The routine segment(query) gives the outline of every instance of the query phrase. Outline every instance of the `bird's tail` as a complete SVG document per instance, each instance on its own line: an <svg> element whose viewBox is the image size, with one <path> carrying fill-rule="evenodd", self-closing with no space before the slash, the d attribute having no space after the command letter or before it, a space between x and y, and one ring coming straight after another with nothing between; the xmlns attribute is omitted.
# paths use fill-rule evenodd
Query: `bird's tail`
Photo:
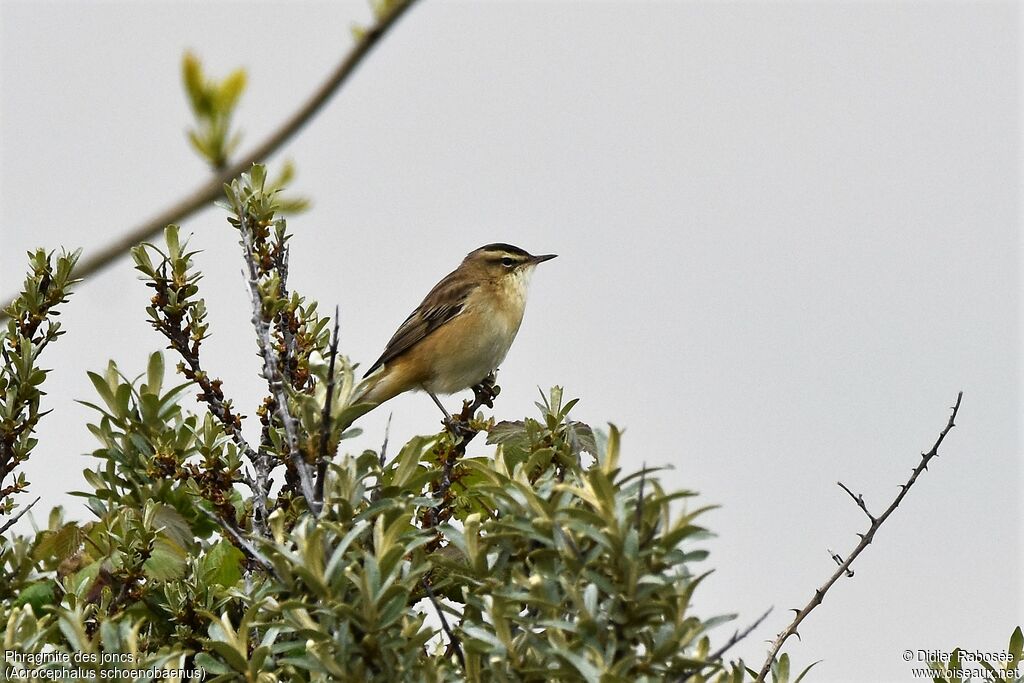
<svg viewBox="0 0 1024 683"><path fill-rule="evenodd" d="M352 398L352 404L371 404L375 407L401 393L399 387L395 386L394 378L391 377L381 369L364 378L355 389Z"/></svg>

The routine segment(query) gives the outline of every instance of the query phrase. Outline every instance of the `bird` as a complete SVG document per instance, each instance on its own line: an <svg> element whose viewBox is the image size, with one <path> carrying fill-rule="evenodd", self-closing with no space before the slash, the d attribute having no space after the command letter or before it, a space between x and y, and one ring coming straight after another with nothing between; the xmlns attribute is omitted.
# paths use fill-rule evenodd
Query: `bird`
<svg viewBox="0 0 1024 683"><path fill-rule="evenodd" d="M452 394L478 385L491 375L505 358L519 330L525 310L529 282L536 266L557 256L553 254L535 256L521 248L505 243L491 243L471 251L457 268L438 282L392 336L380 357L370 366L351 402L369 404L374 407L404 392L419 390L426 391L450 422L451 418L437 394Z"/></svg>

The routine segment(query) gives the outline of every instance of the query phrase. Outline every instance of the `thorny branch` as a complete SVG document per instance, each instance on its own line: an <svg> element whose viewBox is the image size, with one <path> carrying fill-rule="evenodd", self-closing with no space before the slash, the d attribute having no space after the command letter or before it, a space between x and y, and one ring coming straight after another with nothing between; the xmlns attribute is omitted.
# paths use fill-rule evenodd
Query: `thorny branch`
<svg viewBox="0 0 1024 683"><path fill-rule="evenodd" d="M255 475L242 471L242 482L252 491L254 508L253 528L262 535L267 535L267 470L263 463L264 458L251 447L242 434L241 427L242 416L233 411L231 401L225 397L220 378L213 378L203 369L200 354L202 337L193 336L194 320L187 318L184 310L169 310L167 304L174 294L176 299L182 296L183 287L172 288L172 279L167 276L165 263L147 284L156 292L151 302L153 311L150 323L169 341L169 347L176 352L182 360L178 365L178 370L201 390L196 398L206 404L208 409L256 471Z"/></svg>
<svg viewBox="0 0 1024 683"><path fill-rule="evenodd" d="M405 0L393 3L375 24L362 33L354 45L320 87L287 119L259 145L249 153L224 169L177 202L155 216L97 250L81 262L75 274L84 278L96 273L129 251L136 244L151 239L169 224L178 224L221 197L224 185L246 171L255 163L265 161L318 113L336 91L340 89L365 58L416 0ZM0 309L0 321L6 320L8 316L5 310L16 297L6 297L6 303Z"/></svg>
<svg viewBox="0 0 1024 683"><path fill-rule="evenodd" d="M324 490L327 468L328 447L331 430L333 396L335 391L335 368L339 342L339 308L335 307L334 325L331 340L325 403L321 415L321 431L316 466L317 466L315 494L317 502L323 504Z"/></svg>
<svg viewBox="0 0 1024 683"><path fill-rule="evenodd" d="M288 408L285 380L282 370L278 365L270 330L270 323L265 317L263 311L263 301L258 282L259 275L252 239L253 232L252 219L244 206L235 206L245 263L247 267L246 279L250 292L253 312L252 323L257 335L257 342L263 362L263 374L274 398L278 415L285 432L288 454L299 476L303 495L314 517L319 515L319 507L314 490L314 485L309 463L304 458L298 447L298 439L295 421Z"/></svg>
<svg viewBox="0 0 1024 683"><path fill-rule="evenodd" d="M38 359L46 347L62 335L61 324L55 318L60 315L56 308L68 300L78 279L71 279L81 251L63 252L54 263L52 254L40 249L29 253L29 270L22 293L3 311L11 320L0 335L0 410L4 417L0 421L0 516L9 516L16 507L13 497L26 491L29 483L15 470L28 459L37 441L30 437L41 418L50 411L40 411L41 400L44 394L40 387L49 371L38 368ZM22 511L0 530L6 530L26 511ZM12 477L12 483L5 485L8 477Z"/></svg>
<svg viewBox="0 0 1024 683"><path fill-rule="evenodd" d="M182 325L182 317L165 314L164 319L152 322L153 326L167 338L171 347L183 359L179 369L185 378L195 383L202 390L197 399L207 404L209 411L221 424L238 448L250 458L254 457L254 452L241 433L241 416L232 411L231 402L227 400L222 389L222 380L212 377L203 370L200 359L199 342L192 341L188 328ZM156 299L164 294L158 286Z"/></svg>
<svg viewBox="0 0 1024 683"><path fill-rule="evenodd" d="M706 657L704 666L719 662L724 657L725 653L748 636L752 632L767 618L773 609L769 608L755 621L741 631L737 630L723 645ZM684 672L680 680L685 681L701 671L702 666L688 671Z"/></svg>
<svg viewBox="0 0 1024 683"><path fill-rule="evenodd" d="M837 482L837 485L841 487L854 501L867 516L872 523L875 523L875 518L868 510L862 494L855 495L848 487L841 482Z"/></svg>
<svg viewBox="0 0 1024 683"><path fill-rule="evenodd" d="M858 534L861 538L860 542L825 583L815 591L813 597L804 607L797 611L793 620L775 639L755 681L759 683L763 682L771 667L772 663L788 638L797 633L797 629L804 619L821 603L824 596L828 591L842 576L848 572L853 562L872 541L876 532L896 509L922 472L926 470L930 461L938 455L938 450L947 434L955 425L955 419L961 404L963 391L958 394L947 423L930 450L921 454L921 459L906 483L900 485L900 491L886 510L876 518L868 512L861 496L855 496L844 485L843 487L872 521L866 534Z"/></svg>

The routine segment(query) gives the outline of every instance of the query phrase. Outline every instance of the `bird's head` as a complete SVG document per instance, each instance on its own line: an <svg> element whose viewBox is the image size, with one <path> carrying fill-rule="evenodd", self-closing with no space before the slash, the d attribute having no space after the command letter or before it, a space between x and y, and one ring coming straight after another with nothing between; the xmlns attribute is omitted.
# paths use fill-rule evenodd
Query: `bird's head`
<svg viewBox="0 0 1024 683"><path fill-rule="evenodd" d="M493 243L481 247L469 253L463 261L461 268L469 269L478 273L480 277L495 281L526 281L533 270L538 264L555 258L556 254L551 254L535 256L520 248L506 243Z"/></svg>

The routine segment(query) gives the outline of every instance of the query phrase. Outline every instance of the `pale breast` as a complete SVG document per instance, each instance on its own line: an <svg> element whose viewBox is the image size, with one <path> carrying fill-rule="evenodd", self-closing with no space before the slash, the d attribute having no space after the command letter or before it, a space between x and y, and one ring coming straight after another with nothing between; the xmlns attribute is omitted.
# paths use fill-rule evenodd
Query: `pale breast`
<svg viewBox="0 0 1024 683"><path fill-rule="evenodd" d="M427 388L436 393L450 394L461 391L478 383L490 372L497 368L506 356L521 324L525 307L527 276L508 278L500 291L489 291L482 288L468 297L463 312L445 326L450 327L446 352L436 357L431 380L426 383Z"/></svg>

